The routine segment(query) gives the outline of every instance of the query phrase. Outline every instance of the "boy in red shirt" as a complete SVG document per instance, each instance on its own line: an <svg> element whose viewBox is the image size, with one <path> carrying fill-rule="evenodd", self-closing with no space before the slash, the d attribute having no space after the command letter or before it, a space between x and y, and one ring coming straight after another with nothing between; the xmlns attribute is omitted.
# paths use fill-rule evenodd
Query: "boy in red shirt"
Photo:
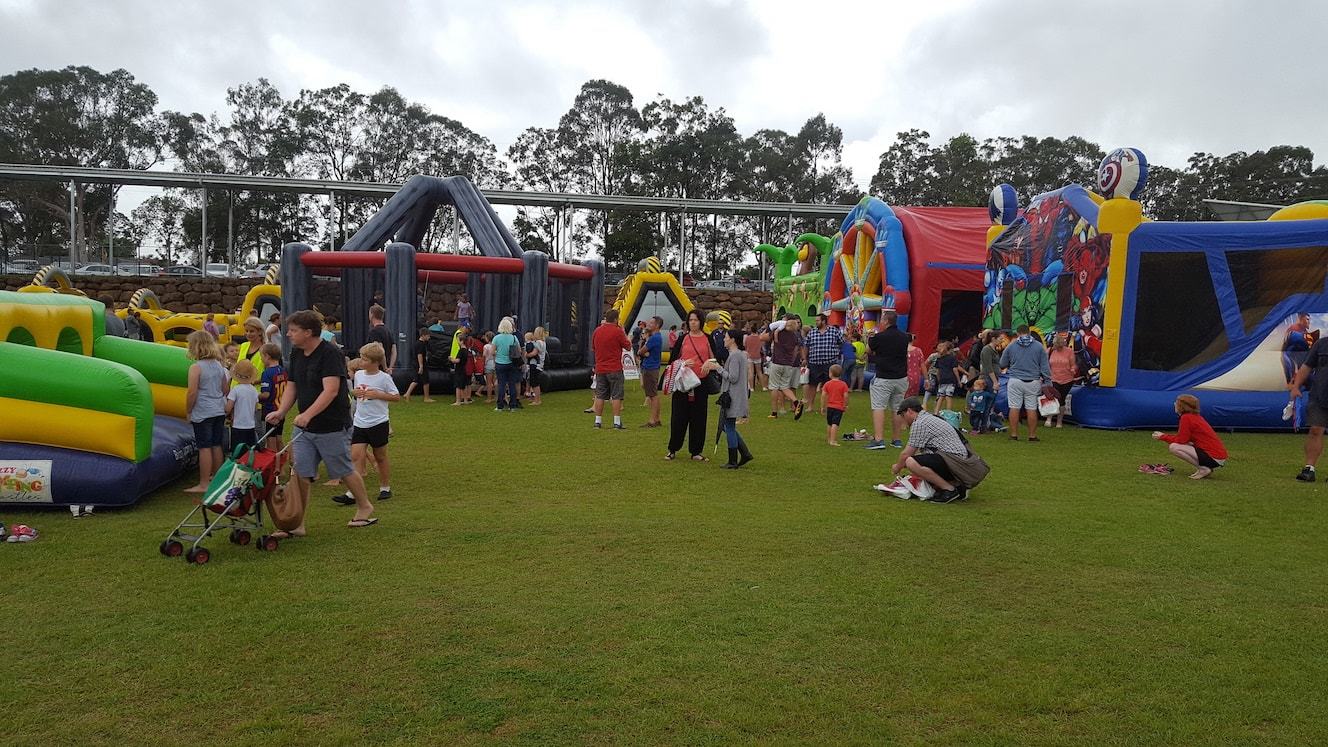
<svg viewBox="0 0 1328 747"><path fill-rule="evenodd" d="M822 385L822 393L825 399L827 428L827 443L838 448L840 444L837 439L839 427L846 409L849 389L848 384L842 380L843 372L842 366L834 363L829 370L829 380Z"/></svg>
<svg viewBox="0 0 1328 747"><path fill-rule="evenodd" d="M1158 432L1152 434L1153 439L1167 442L1171 453L1196 467L1196 471L1190 477L1197 480L1208 477L1214 469L1225 465L1229 454L1211 426L1200 414L1199 400L1191 395L1181 395L1175 401L1175 411L1180 416L1178 430L1174 436Z"/></svg>

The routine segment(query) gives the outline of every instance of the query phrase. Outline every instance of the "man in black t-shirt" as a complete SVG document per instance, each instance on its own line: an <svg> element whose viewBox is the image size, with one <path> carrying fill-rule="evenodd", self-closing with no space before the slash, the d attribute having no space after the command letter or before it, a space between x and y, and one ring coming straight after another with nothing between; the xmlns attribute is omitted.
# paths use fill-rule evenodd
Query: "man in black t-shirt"
<svg viewBox="0 0 1328 747"><path fill-rule="evenodd" d="M897 327L897 313L893 310L883 310L880 315L879 328L867 341L874 367L874 377L869 389L874 431L873 438L865 448L871 450L885 449L884 432L887 413L891 416L891 445L897 448L904 448L899 435L903 429L903 418L896 414L903 402L908 388L907 367L907 352L911 337Z"/></svg>
<svg viewBox="0 0 1328 747"><path fill-rule="evenodd" d="M273 424L281 421L297 403L300 413L294 420L295 428L291 444L297 488L296 498L306 509L310 484L316 476L319 462L325 463L330 478L341 479L355 499L357 511L349 527L365 527L376 523L373 504L368 500L362 478L355 469L350 457L351 420L345 358L338 348L320 338L322 323L314 311L298 311L287 319L287 333L291 346L288 382L278 409L267 416L266 421ZM286 536L304 536L305 529L303 517L300 526L293 531L280 533Z"/></svg>
<svg viewBox="0 0 1328 747"><path fill-rule="evenodd" d="M1295 479L1306 482L1314 482L1316 478L1316 463L1323 450L1323 436L1328 423L1328 338L1323 338L1314 343L1303 362L1297 369L1289 387L1292 403L1301 396L1301 387L1310 382L1309 399L1305 409L1306 421L1309 431L1304 447L1305 465Z"/></svg>
<svg viewBox="0 0 1328 747"><path fill-rule="evenodd" d="M388 373L396 369L397 351L391 333L385 325L385 309L381 306L376 304L371 306L368 313L370 325L368 336L368 342L379 342L383 347L386 358Z"/></svg>

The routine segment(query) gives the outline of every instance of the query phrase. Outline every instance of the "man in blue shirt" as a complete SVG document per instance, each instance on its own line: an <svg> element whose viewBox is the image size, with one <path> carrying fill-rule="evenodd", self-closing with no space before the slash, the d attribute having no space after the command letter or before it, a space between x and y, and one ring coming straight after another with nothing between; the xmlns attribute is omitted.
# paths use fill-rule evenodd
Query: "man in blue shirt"
<svg viewBox="0 0 1328 747"><path fill-rule="evenodd" d="M660 373L663 345L663 338L661 332L663 321L661 317L655 316L648 321L644 339L638 350L640 376L650 415L648 422L641 426L645 428L655 428L660 426L660 400L658 394L658 385Z"/></svg>

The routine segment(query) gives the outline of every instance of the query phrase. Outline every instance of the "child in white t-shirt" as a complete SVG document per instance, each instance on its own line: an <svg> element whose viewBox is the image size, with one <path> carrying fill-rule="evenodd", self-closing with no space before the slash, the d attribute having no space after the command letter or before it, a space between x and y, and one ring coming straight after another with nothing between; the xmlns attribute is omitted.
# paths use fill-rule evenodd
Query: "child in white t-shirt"
<svg viewBox="0 0 1328 747"><path fill-rule="evenodd" d="M372 342L359 350L362 367L354 373L353 395L356 401L352 435L352 459L362 477L367 473L367 460L371 449L380 481L379 501L392 498L390 486L390 466L387 449L390 432L388 403L400 400L400 394L391 375L381 369L385 364L385 351L380 343ZM348 493L337 498L337 503L355 502Z"/></svg>
<svg viewBox="0 0 1328 747"><path fill-rule="evenodd" d="M256 410L259 402L258 392L254 385L258 377L256 368L249 360L241 359L234 364L231 371L232 378L236 383L230 390L226 398L226 411L232 421L230 449L241 443L251 446L257 445L258 441Z"/></svg>

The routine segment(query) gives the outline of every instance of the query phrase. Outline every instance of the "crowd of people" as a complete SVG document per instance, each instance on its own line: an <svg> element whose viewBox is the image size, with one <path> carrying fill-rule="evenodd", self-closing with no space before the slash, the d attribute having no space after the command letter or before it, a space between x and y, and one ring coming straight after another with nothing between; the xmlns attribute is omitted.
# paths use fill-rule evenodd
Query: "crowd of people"
<svg viewBox="0 0 1328 747"><path fill-rule="evenodd" d="M751 417L751 397L764 388L770 395L770 418L801 420L809 408L824 416L826 444L838 447L858 434L840 434L852 391L867 390L872 430L864 437L866 450L899 449L892 472L907 472L934 487L936 502L961 501L989 469L965 437L1007 430L1010 440L1039 442L1038 426L1061 428L1071 389L1084 375L1066 336L1058 333L1047 344L1025 325L1010 331L982 330L964 352L956 340L943 340L927 356L899 326L895 311L882 311L876 328L865 334L832 326L824 314L805 327L797 315L731 329L723 322L707 334L705 313L691 309L681 327L666 330L660 316L643 321L627 335L615 310L608 311L592 335L594 428L626 429L624 352L637 360L646 415L642 428L662 428L662 398L670 400L666 459L704 462L711 397L719 407L715 439L724 436L729 456L723 467L737 470L755 459L739 429ZM428 352L441 325L420 330L413 383L399 394L389 372L399 361L380 305L369 309L369 341L351 362L336 344L327 320L314 311L300 311L284 321L290 345L289 370L282 367L279 319L246 319L242 343L222 345L216 328L190 334L188 408L200 451L199 483L188 492L202 492L223 460L222 444L254 444L270 430L269 447L280 448L284 419L295 408L290 491L304 507L320 463L346 491L332 500L357 508L348 526L361 528L378 522L363 479L372 463L381 479L377 501L391 498L388 403L410 398L418 387L430 403L430 374L439 364ZM481 395L501 413L539 404L547 347L542 327L519 338L512 318L501 319L495 331L473 332L473 310L463 296L457 307L458 327L446 356L458 406L471 404ZM1153 433L1175 457L1194 466L1193 479L1204 479L1226 464L1229 453L1201 413L1199 399L1186 394L1176 399L1177 433ZM1311 436L1306 446L1307 464L1298 479L1311 481L1328 419L1328 388L1311 389ZM1312 356L1290 386L1294 395L1316 365ZM996 394L1006 386L1007 412L996 412ZM962 427L955 403L967 410L968 427ZM1058 405L1042 419L1050 399ZM302 526L283 535L302 536ZM1328 365L1328 346L1319 355Z"/></svg>
<svg viewBox="0 0 1328 747"><path fill-rule="evenodd" d="M203 493L222 464L225 450L259 444L280 451L286 418L296 408L290 443L291 478L284 487L286 499L295 501L302 517L321 463L332 483L346 487L333 501L357 507L347 526L357 528L376 525L375 505L368 495L364 479L371 460L379 476L378 502L391 499L391 466L387 448L391 430L388 404L402 398L389 371L396 356L395 345L384 324L384 309L376 304L369 309L369 340L351 360L328 333L331 325L315 310L298 311L285 320L285 333L290 345L289 366L284 368L281 347L272 340L271 331L254 316L244 322L245 342L224 344L207 324L187 337L187 354L190 360L186 406L199 451L199 482L185 492ZM279 540L306 534L303 521L297 528L275 533Z"/></svg>

